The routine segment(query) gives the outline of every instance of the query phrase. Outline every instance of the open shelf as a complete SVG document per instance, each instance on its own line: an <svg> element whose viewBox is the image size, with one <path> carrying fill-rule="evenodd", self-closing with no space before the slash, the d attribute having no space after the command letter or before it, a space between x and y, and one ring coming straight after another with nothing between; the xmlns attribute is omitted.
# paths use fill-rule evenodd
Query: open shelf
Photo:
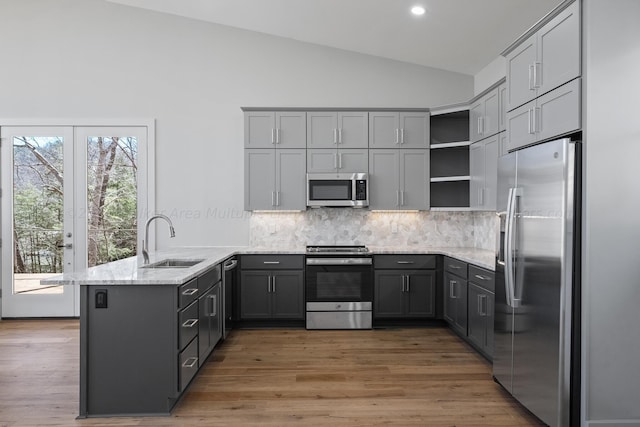
<svg viewBox="0 0 640 427"><path fill-rule="evenodd" d="M455 111L431 116L430 173L430 205L433 210L469 210L470 163L469 158L469 109Z"/></svg>

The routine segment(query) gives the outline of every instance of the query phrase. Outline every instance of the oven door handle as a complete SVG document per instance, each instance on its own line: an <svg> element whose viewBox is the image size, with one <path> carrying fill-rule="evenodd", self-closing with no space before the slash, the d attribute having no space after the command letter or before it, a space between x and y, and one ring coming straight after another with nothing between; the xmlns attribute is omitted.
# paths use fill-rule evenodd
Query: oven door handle
<svg viewBox="0 0 640 427"><path fill-rule="evenodd" d="M332 266L349 265L372 265L372 258L306 258L306 265L315 265L319 266L326 265Z"/></svg>

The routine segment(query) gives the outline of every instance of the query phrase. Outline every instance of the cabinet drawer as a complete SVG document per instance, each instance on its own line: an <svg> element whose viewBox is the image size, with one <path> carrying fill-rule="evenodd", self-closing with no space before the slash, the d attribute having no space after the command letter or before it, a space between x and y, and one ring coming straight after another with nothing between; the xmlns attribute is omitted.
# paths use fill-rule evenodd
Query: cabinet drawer
<svg viewBox="0 0 640 427"><path fill-rule="evenodd" d="M198 279L198 285L199 295L201 295L219 281L221 280L221 265L219 264L212 269L208 271L201 275Z"/></svg>
<svg viewBox="0 0 640 427"><path fill-rule="evenodd" d="M444 270L463 278L467 278L467 263L448 257L444 257Z"/></svg>
<svg viewBox="0 0 640 427"><path fill-rule="evenodd" d="M198 333L198 304L196 300L189 306L178 314L179 322L179 349L184 348Z"/></svg>
<svg viewBox="0 0 640 427"><path fill-rule="evenodd" d="M262 270L277 269L304 269L304 255L245 255L241 257L241 269L258 269Z"/></svg>
<svg viewBox="0 0 640 427"><path fill-rule="evenodd" d="M184 391L193 377L194 377L198 369L198 339L196 338L191 343L191 344L180 353L178 360L179 365L178 365L180 392Z"/></svg>
<svg viewBox="0 0 640 427"><path fill-rule="evenodd" d="M179 303L178 308L183 308L187 306L192 302L197 299L199 291L198 290L198 279L193 279L188 282L178 287L178 301Z"/></svg>
<svg viewBox="0 0 640 427"><path fill-rule="evenodd" d="M495 273L491 271L478 267L474 265L469 265L468 270L469 276L468 274L469 281L474 283L479 286L491 292L495 292Z"/></svg>
<svg viewBox="0 0 640 427"><path fill-rule="evenodd" d="M436 269L436 255L408 255L394 254L392 255L374 255L374 267L377 269Z"/></svg>

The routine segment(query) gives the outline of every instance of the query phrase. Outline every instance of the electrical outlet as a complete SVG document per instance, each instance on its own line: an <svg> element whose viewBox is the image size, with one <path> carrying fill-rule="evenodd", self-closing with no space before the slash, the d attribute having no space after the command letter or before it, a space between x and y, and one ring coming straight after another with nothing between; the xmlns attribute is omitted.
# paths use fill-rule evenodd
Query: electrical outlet
<svg viewBox="0 0 640 427"><path fill-rule="evenodd" d="M107 299L107 290L105 289L99 289L95 291L95 308L108 308Z"/></svg>

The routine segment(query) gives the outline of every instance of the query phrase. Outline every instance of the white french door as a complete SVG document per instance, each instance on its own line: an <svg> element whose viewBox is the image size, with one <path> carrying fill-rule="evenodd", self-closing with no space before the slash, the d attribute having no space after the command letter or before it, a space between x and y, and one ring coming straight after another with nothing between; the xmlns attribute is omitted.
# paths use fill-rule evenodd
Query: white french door
<svg viewBox="0 0 640 427"><path fill-rule="evenodd" d="M73 285L48 285L40 279L62 274L67 274L107 262L137 254L139 221L138 214L147 212L146 198L147 190L147 127L35 126L4 126L0 128L1 147L2 217L2 317L73 317L79 315L79 289Z"/></svg>

